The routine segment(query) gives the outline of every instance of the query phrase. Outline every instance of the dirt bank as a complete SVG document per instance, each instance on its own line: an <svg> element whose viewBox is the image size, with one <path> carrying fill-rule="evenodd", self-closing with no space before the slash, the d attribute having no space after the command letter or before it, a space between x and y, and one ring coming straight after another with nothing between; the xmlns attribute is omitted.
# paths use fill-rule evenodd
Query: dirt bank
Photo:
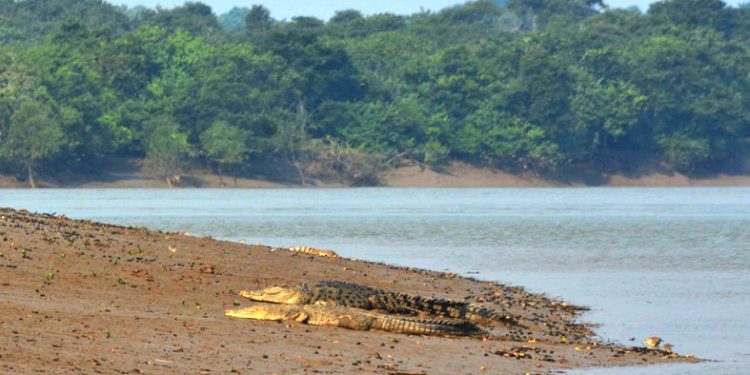
<svg viewBox="0 0 750 375"><path fill-rule="evenodd" d="M452 163L451 165L439 170L411 166L398 168L385 174L383 178L384 185L398 187L564 187L587 186L605 186L622 187L627 186L656 187L722 186L750 186L750 175L738 175L732 176L723 174L701 178L693 178L677 173L651 172L634 175L613 174L609 175L589 175L572 173L563 180L546 179L530 174L512 174L504 171L491 168L480 168L462 163Z"/></svg>
<svg viewBox="0 0 750 375"><path fill-rule="evenodd" d="M416 165L402 166L382 173L380 177L380 186L395 187L548 187L593 186L652 186L675 187L702 186L750 186L750 173L731 175L719 174L700 178L690 177L681 174L647 170L641 173L630 175L619 174L605 175L595 175L571 172L559 179L543 178L533 174L514 174L494 168L479 167L459 162L455 162L438 169L424 168ZM188 175L182 176L176 186L186 188L292 188L307 187L330 188L348 187L349 183L331 178L327 179L306 178L306 185L300 185L297 173L281 168L276 164L271 163L260 167L250 176L235 178L213 174L208 170L195 169ZM97 175L60 175L56 176L40 175L37 182L39 187L54 188L169 188L165 180L153 178L140 169L138 160L120 160L111 164ZM0 175L0 188L21 188L29 186L25 181L20 181L13 177Z"/></svg>
<svg viewBox="0 0 750 375"><path fill-rule="evenodd" d="M160 233L141 228L119 227L0 208L0 364L0 373L265 373L297 373L301 372L419 374L457 373L538 373L588 366L640 365L692 360L684 357L670 358L659 352L598 344L589 327L574 322L579 309L518 288L487 282L481 282L442 273L400 268L347 259L310 256L263 246L224 242L177 233ZM507 310L529 329L499 325L493 328L491 339L410 336L380 332L362 332L294 324L226 319L224 309L246 304L234 291L288 282L314 281L322 279L337 279L416 294L485 303L488 307Z"/></svg>

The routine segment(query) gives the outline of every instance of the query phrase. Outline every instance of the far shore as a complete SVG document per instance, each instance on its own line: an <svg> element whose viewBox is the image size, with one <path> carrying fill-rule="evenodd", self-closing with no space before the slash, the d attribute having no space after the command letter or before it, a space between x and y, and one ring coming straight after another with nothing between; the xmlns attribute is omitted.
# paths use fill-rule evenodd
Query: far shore
<svg viewBox="0 0 750 375"><path fill-rule="evenodd" d="M525 174L515 174L492 168L483 168L457 162L438 170L414 165L400 167L382 173L376 186L387 187L449 188L532 187L579 187L596 186L619 187L681 187L704 186L750 186L750 173L733 174L718 174L705 177L691 177L683 174L653 171L629 175L624 174L598 175L576 174L563 179L545 178L531 173ZM244 177L219 176L207 170L196 170L182 176L176 187L187 188L340 188L353 187L350 182L333 179L320 179L310 178L302 185L297 178L272 176ZM37 178L37 186L43 188L170 188L165 180L152 177L137 169L132 170L108 172L98 176L75 176L71 178L54 177L42 175ZM26 188L30 185L26 181L10 176L0 175L0 188Z"/></svg>

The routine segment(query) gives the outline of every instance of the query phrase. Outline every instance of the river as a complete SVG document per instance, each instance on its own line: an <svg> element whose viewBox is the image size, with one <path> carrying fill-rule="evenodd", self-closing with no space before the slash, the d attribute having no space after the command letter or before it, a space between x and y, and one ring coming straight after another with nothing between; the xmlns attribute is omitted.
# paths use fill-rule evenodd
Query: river
<svg viewBox="0 0 750 375"><path fill-rule="evenodd" d="M679 353L690 353L713 361L695 365L658 366L643 368L577 370L573 375L750 373L750 187L714 188L571 188L507 189L404 189L382 188L350 189L201 190L0 190L0 205L125 225L135 225L164 230L177 230L224 239L281 246L306 245L336 250L340 255L401 265L443 270L515 285L592 308L582 319L601 325L597 330L603 338L625 344L639 344L642 338L657 335L672 343Z"/></svg>

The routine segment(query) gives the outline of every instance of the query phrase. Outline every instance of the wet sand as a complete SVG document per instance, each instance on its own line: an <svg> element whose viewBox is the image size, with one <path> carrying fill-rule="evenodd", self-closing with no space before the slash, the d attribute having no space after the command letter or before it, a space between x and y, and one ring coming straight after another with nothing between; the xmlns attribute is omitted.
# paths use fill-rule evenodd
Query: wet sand
<svg viewBox="0 0 750 375"><path fill-rule="evenodd" d="M293 374L302 372L411 374L476 373L500 374L547 373L580 367L638 365L696 361L692 359L653 350L606 345L606 338L596 338L593 327L575 323L582 309L519 288L468 279L445 273L403 268L354 260L314 256L256 245L247 245L194 237L184 233L162 233L143 228L121 227L0 208L0 373L266 373ZM323 279L337 279L414 294L475 302L510 313L527 329L496 324L489 339L411 336L381 332L363 332L290 323L263 322L228 319L222 314L225 309L248 304L235 292L285 283L312 282Z"/></svg>

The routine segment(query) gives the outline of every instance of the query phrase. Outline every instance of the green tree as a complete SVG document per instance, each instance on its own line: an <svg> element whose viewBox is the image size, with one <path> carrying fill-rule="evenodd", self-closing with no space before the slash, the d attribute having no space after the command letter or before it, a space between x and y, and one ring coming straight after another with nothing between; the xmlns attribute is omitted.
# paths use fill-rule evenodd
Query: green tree
<svg viewBox="0 0 750 375"><path fill-rule="evenodd" d="M99 47L107 42L107 38L90 30L78 22L66 22L59 32L47 38L44 43L34 46L25 52L23 57L26 63L32 67L31 74L41 87L35 97L47 97L50 104L60 115L61 124L69 142L65 157L70 161L84 168L88 163L112 154L131 141L130 131L106 116L104 112L107 106L115 100L105 78L109 71L101 63L105 58L101 55L108 49Z"/></svg>
<svg viewBox="0 0 750 375"><path fill-rule="evenodd" d="M276 21L265 7L237 8L222 17L222 30L208 5L193 2L171 9L114 7L99 0L0 0L0 135L5 143L21 104L31 98L44 108L39 115L58 125L65 136L60 148L38 162L53 162L77 172L93 171L106 159L147 157L146 164L167 179L179 174L196 149L201 151L198 161L223 169L239 164L237 154L250 161L262 158L296 166L302 182L323 163L330 175L352 175L355 182L400 158L431 165L457 160L490 164L514 170L563 171L568 166L595 172L625 170L649 157L682 172L720 171L745 164L750 151L750 9L730 6L719 0L667 0L654 3L646 14L637 10L611 10L594 0L508 0L471 1L435 12L422 12L408 16L387 14L365 16L355 10L341 10L327 22L309 16Z"/></svg>
<svg viewBox="0 0 750 375"><path fill-rule="evenodd" d="M223 167L235 165L242 163L246 158L249 151L246 145L246 134L239 128L233 126L223 121L218 121L201 134L200 139L203 151L208 158L217 165L220 181L223 175Z"/></svg>
<svg viewBox="0 0 750 375"><path fill-rule="evenodd" d="M179 125L172 119L167 116L162 115L150 120L147 125L149 133L144 141L146 153L146 157L144 161L144 165L149 172L155 176L165 179L168 186L172 187L174 182L178 182L182 175L189 167L193 153L193 148L188 141L187 135L181 131Z"/></svg>
<svg viewBox="0 0 750 375"><path fill-rule="evenodd" d="M745 46L726 41L716 32L703 29L680 36L662 35L651 36L634 44L626 53L631 74L630 79L642 93L648 93L641 135L648 139L647 145L659 151L677 170L687 171L740 159L749 149L745 139L749 121L747 105L750 100L750 83L748 75L740 73L750 65L749 58L730 58L736 48L747 50Z"/></svg>
<svg viewBox="0 0 750 375"><path fill-rule="evenodd" d="M150 25L163 27L170 30L180 29L196 35L208 35L219 29L219 23L217 17L213 14L212 10L208 5L198 2L191 2L189 1L180 6L170 9L158 9L153 13L148 13L143 15L143 22Z"/></svg>
<svg viewBox="0 0 750 375"><path fill-rule="evenodd" d="M247 13L245 17L245 31L248 36L255 38L260 38L264 36L264 33L268 31L274 23L269 10L261 5L254 5Z"/></svg>
<svg viewBox="0 0 750 375"><path fill-rule="evenodd" d="M652 3L649 7L648 14L651 18L657 20L660 25L673 24L687 26L692 28L706 26L727 32L729 27L729 14L726 8L726 4L720 0L666 0Z"/></svg>
<svg viewBox="0 0 750 375"><path fill-rule="evenodd" d="M363 16L361 12L353 9L349 9L347 10L343 10L335 12L334 16L329 20L329 23L336 24L343 24L352 22L363 19Z"/></svg>
<svg viewBox="0 0 750 375"><path fill-rule="evenodd" d="M360 38L370 36L377 33L400 30L406 28L406 21L405 17L388 13L375 15L364 17L359 11L353 10L338 11L329 21L326 30L333 36L341 38Z"/></svg>
<svg viewBox="0 0 750 375"><path fill-rule="evenodd" d="M461 129L456 136L457 150L469 155L473 155L492 164L509 168L527 171L547 172L555 170L563 160L558 145L551 141L543 129L521 118L494 109L485 105L466 118L466 126Z"/></svg>
<svg viewBox="0 0 750 375"><path fill-rule="evenodd" d="M311 17L294 17L292 22L281 24L271 32L261 45L264 49L283 58L288 65L290 70L285 78L285 85L293 107L304 106L306 112L313 112L320 103L327 99L344 101L351 100L356 100L362 97L363 89L358 79L356 68L352 65L351 60L345 49L338 45L326 42L322 35L324 31L324 25L322 21Z"/></svg>
<svg viewBox="0 0 750 375"><path fill-rule="evenodd" d="M678 133L667 135L661 135L656 138L656 141L663 151L664 157L672 168L682 172L690 173L694 171L696 164L703 162L711 157L711 146L707 140L703 138L699 138L682 133Z"/></svg>
<svg viewBox="0 0 750 375"><path fill-rule="evenodd" d="M577 136L579 154L575 156L582 161L591 160L601 153L604 157L609 157L609 151L617 146L619 142L629 134L643 115L643 110L647 97L641 94L633 84L617 80L606 80L581 71L578 76L575 91L575 95L572 101L573 122Z"/></svg>
<svg viewBox="0 0 750 375"><path fill-rule="evenodd" d="M0 139L0 155L19 162L25 166L30 187L35 188L34 171L38 163L52 158L61 151L65 143L65 138L59 121L50 108L35 100L27 99L22 101L18 109L12 115L7 134Z"/></svg>
<svg viewBox="0 0 750 375"><path fill-rule="evenodd" d="M9 39L32 40L38 41L48 35L59 32L60 28L71 20L75 20L89 29L98 30L101 34L118 35L124 33L129 29L128 18L125 12L120 8L101 0L61 0L49 1L45 0L7 1L0 2L0 29L8 27L19 32L8 34Z"/></svg>
<svg viewBox="0 0 750 375"><path fill-rule="evenodd" d="M191 142L198 143L203 132L216 121L225 121L248 134L248 147L258 151L266 151L270 148L267 143L274 133L280 121L289 116L279 112L288 111L285 107L286 102L284 84L280 79L286 72L283 61L278 57L268 54L261 54L250 46L243 44L227 44L215 48L212 56L200 56L193 65L186 67L186 72L190 72L183 85L175 88L170 95L163 96L166 102L172 103L175 118L183 125L189 136Z"/></svg>

